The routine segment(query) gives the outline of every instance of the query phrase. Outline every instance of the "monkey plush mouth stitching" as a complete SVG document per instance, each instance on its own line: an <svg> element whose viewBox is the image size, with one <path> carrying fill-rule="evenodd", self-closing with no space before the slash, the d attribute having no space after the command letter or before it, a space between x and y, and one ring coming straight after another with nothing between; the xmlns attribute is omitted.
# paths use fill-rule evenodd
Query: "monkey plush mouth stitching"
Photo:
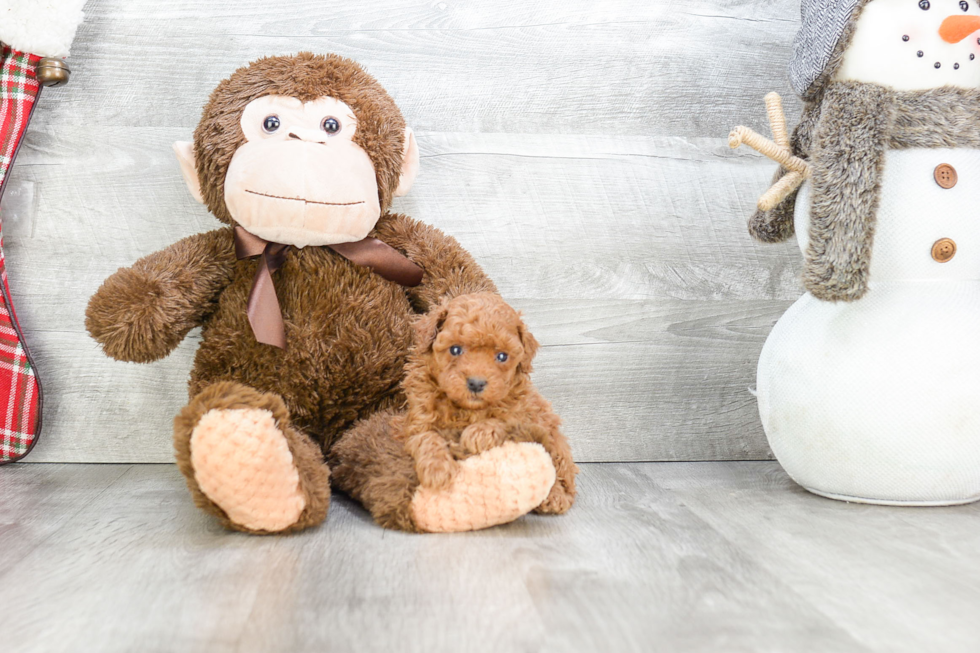
<svg viewBox="0 0 980 653"><path fill-rule="evenodd" d="M364 201L351 202L347 203L337 203L316 201L299 198L292 198L262 193L246 189L245 192L257 195L271 198L288 200L293 201L301 201L305 203L310 203L323 205L344 206L350 206L364 203Z"/></svg>

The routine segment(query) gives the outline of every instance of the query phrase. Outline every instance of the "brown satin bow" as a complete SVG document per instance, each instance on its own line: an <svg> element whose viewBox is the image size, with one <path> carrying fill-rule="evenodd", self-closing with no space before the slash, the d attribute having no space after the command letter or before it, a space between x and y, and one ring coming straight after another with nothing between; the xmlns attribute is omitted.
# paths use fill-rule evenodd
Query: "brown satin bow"
<svg viewBox="0 0 980 653"><path fill-rule="evenodd" d="M262 255L254 277L247 304L247 315L254 334L258 342L284 349L286 345L283 319L271 274L281 267L291 246L267 241L236 225L234 231L236 255L239 260ZM402 254L382 241L369 237L357 242L328 245L333 251L354 263L369 268L383 278L407 287L419 286L423 276L423 270Z"/></svg>

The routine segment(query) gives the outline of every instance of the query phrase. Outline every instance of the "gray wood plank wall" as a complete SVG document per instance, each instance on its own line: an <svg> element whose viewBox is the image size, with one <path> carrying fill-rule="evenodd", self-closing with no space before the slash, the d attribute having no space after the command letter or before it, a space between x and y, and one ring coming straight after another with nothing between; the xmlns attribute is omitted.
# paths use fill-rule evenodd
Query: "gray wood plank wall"
<svg viewBox="0 0 980 653"><path fill-rule="evenodd" d="M751 394L756 359L770 327L801 290L796 245L764 246L752 241L743 226L758 194L766 188L774 166L757 155L727 149L729 127L743 122L767 134L762 95L773 89L784 95L791 123L800 111L785 74L799 9L797 0L679 1L507 0L497 2L265 0L90 0L70 58L74 73L69 86L45 92L14 172L11 187L34 197L28 219L6 236L11 289L46 389L43 438L31 461L170 462L170 421L186 399L185 383L198 336L194 333L168 360L148 365L120 364L104 357L82 327L86 300L109 273L186 235L218 226L185 190L169 144L190 137L211 88L236 68L259 56L300 51L335 52L357 59L389 89L418 135L423 165L418 183L395 207L454 234L489 271L508 300L523 310L543 345L535 380L563 416L577 457L581 461L752 459L771 457Z"/></svg>

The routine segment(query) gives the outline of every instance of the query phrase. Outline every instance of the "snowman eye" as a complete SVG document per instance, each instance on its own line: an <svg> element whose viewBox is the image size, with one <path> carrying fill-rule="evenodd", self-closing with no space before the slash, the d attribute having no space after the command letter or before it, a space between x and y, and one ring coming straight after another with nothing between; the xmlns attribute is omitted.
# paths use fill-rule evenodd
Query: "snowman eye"
<svg viewBox="0 0 980 653"><path fill-rule="evenodd" d="M921 0L918 4L919 8L923 10L928 10L930 7L930 2L927 0Z"/></svg>
<svg viewBox="0 0 980 653"><path fill-rule="evenodd" d="M961 10L965 12L968 11L969 7L969 3L964 0L964 1L959 2L959 6Z"/></svg>

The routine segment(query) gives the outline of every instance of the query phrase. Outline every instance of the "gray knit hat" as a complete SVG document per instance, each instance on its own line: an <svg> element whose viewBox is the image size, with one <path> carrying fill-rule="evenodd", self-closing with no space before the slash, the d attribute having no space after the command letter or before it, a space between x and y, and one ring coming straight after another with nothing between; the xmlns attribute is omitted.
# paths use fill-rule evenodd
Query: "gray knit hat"
<svg viewBox="0 0 980 653"><path fill-rule="evenodd" d="M795 91L802 97L806 99L820 89L839 66L841 55L848 45L859 10L870 0L802 0L801 13L802 23L793 45L794 54L790 67L790 80Z"/></svg>

